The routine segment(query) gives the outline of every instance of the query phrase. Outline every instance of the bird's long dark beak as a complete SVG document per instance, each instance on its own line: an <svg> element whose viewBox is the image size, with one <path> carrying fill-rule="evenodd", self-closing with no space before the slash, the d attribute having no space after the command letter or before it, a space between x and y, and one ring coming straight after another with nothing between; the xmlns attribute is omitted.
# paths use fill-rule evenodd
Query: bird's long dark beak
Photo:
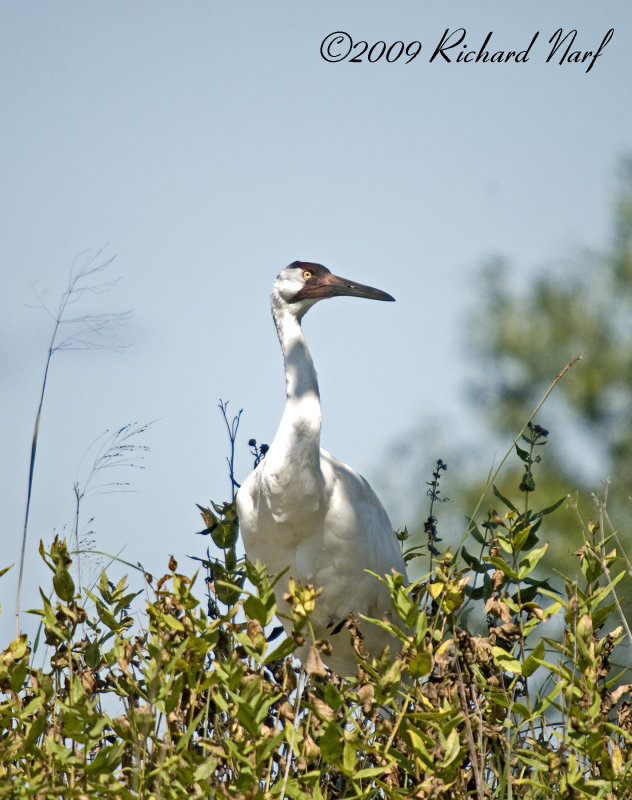
<svg viewBox="0 0 632 800"><path fill-rule="evenodd" d="M393 301L396 299L389 294L376 288L361 284L351 280L337 276L331 273L327 273L320 278L317 283L314 284L311 296L321 298L327 298L335 296L351 296L384 301Z"/></svg>

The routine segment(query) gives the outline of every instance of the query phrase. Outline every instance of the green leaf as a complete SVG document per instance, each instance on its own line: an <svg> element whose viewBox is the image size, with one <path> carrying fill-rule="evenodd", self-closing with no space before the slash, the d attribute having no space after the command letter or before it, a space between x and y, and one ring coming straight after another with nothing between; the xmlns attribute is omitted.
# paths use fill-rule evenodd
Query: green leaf
<svg viewBox="0 0 632 800"><path fill-rule="evenodd" d="M21 712L23 719L28 717L34 714L38 711L43 708L45 700L41 695L38 695L23 707ZM46 715L44 712L41 716L43 722L46 723Z"/></svg>
<svg viewBox="0 0 632 800"><path fill-rule="evenodd" d="M522 550L530 535L532 530L531 525L526 525L517 530L514 529L511 542L513 551L513 553L518 553Z"/></svg>
<svg viewBox="0 0 632 800"><path fill-rule="evenodd" d="M567 496L566 495L552 505L547 507L537 513L541 516L546 515L551 513L561 506L566 500Z"/></svg>
<svg viewBox="0 0 632 800"><path fill-rule="evenodd" d="M530 455L529 452L519 447L517 442L515 446L518 457L525 463L529 463L530 459Z"/></svg>
<svg viewBox="0 0 632 800"><path fill-rule="evenodd" d="M88 590L86 590L86 594L94 603L100 620L112 631L118 631L121 627L116 619L113 615L99 599Z"/></svg>
<svg viewBox="0 0 632 800"><path fill-rule="evenodd" d="M617 607L616 602L602 607L592 613L593 628L596 630L600 629L604 624L611 614Z"/></svg>
<svg viewBox="0 0 632 800"><path fill-rule="evenodd" d="M33 612L41 615L44 619L44 626L46 631L54 633L59 639L64 640L67 638L67 634L57 623L56 617L49 600L40 588L39 589L43 604L43 610L33 610Z"/></svg>
<svg viewBox="0 0 632 800"><path fill-rule="evenodd" d="M406 732L406 734L410 742L413 753L422 761L427 768L430 768L434 766L434 761L424 743L422 736L413 729L409 727Z"/></svg>
<svg viewBox="0 0 632 800"><path fill-rule="evenodd" d="M228 606L230 606L237 602L242 593L241 587L228 581L217 579L215 582L215 589L217 596L221 602Z"/></svg>
<svg viewBox="0 0 632 800"><path fill-rule="evenodd" d="M28 662L24 660L14 666L11 672L10 681L10 685L12 690L17 693L21 690L24 684L28 670Z"/></svg>
<svg viewBox="0 0 632 800"><path fill-rule="evenodd" d="M327 704L332 710L337 712L344 704L344 696L333 683L327 683L324 689L324 699Z"/></svg>
<svg viewBox="0 0 632 800"><path fill-rule="evenodd" d="M233 546L236 542L238 534L237 526L234 521L222 520L211 532L211 536L215 545L222 549L227 549Z"/></svg>
<svg viewBox="0 0 632 800"><path fill-rule="evenodd" d="M368 767L355 772L353 776L355 780L361 780L369 778L373 778L387 773L392 766L394 762L390 761L381 766L375 767Z"/></svg>
<svg viewBox="0 0 632 800"><path fill-rule="evenodd" d="M355 746L349 741L345 741L343 748L343 772L348 776L352 776L354 773L357 757Z"/></svg>
<svg viewBox="0 0 632 800"><path fill-rule="evenodd" d="M160 617L162 622L166 623L166 625L172 629L180 632L184 632L184 626L181 621L177 618L170 614L165 614Z"/></svg>
<svg viewBox="0 0 632 800"><path fill-rule="evenodd" d="M603 572L603 568L601 562L588 546L585 546L582 551L582 555L580 562L582 572L587 582L592 583L597 580Z"/></svg>
<svg viewBox="0 0 632 800"><path fill-rule="evenodd" d="M88 775L93 775L111 773L119 766L125 745L122 741L112 745L107 745L99 749L94 759L90 762L85 763L83 767Z"/></svg>
<svg viewBox="0 0 632 800"><path fill-rule="evenodd" d="M207 756L204 761L197 765L193 774L193 780L198 781L205 780L211 777L217 766L217 761L215 758L211 758Z"/></svg>
<svg viewBox="0 0 632 800"><path fill-rule="evenodd" d="M67 767L85 768L87 765L80 759L72 754L71 750L51 738L47 738L45 741L45 747L55 758L57 762Z"/></svg>
<svg viewBox="0 0 632 800"><path fill-rule="evenodd" d="M472 517L468 517L467 533L472 536L472 538L480 544L485 544L485 538L481 533L479 528L475 522Z"/></svg>
<svg viewBox="0 0 632 800"><path fill-rule="evenodd" d="M427 632L428 625L427 624L427 616L425 610L419 608L417 618L415 626L415 641L420 645L423 641Z"/></svg>
<svg viewBox="0 0 632 800"><path fill-rule="evenodd" d="M270 623L274 617L276 612L276 602L274 594L272 590L264 591L262 587L260 597L250 594L243 603L243 607L247 617L258 621L264 628Z"/></svg>
<svg viewBox="0 0 632 800"><path fill-rule="evenodd" d="M418 612L416 604L413 602L408 593L407 587L398 585L393 597L393 603L398 614L403 621L410 627L415 623L415 618Z"/></svg>
<svg viewBox="0 0 632 800"><path fill-rule="evenodd" d="M490 593L485 586L480 586L476 587L467 585L465 588L465 593L467 597L473 600L487 599Z"/></svg>
<svg viewBox="0 0 632 800"><path fill-rule="evenodd" d="M460 751L460 741L457 729L453 728L450 732L447 738L445 748L443 766L444 769L450 765L458 756Z"/></svg>
<svg viewBox="0 0 632 800"><path fill-rule="evenodd" d="M275 661L284 659L294 651L296 645L294 641L291 637L287 637L269 654L265 658L264 664L269 664Z"/></svg>
<svg viewBox="0 0 632 800"><path fill-rule="evenodd" d="M528 720L533 718L533 714L524 704L516 701L512 705L512 711L520 715L524 720Z"/></svg>
<svg viewBox="0 0 632 800"><path fill-rule="evenodd" d="M505 671L513 674L520 675L522 674L522 664L510 654L502 648L497 646L492 647L492 652L495 662Z"/></svg>
<svg viewBox="0 0 632 800"><path fill-rule="evenodd" d="M22 634L10 643L8 650L11 654L13 660L16 661L22 659L27 654L28 648L27 634Z"/></svg>
<svg viewBox="0 0 632 800"><path fill-rule="evenodd" d="M106 714L102 714L97 717L95 724L89 729L89 735L90 739L94 741L99 738L103 730L106 726L110 724L110 719Z"/></svg>
<svg viewBox="0 0 632 800"><path fill-rule="evenodd" d="M540 665L540 661L544 655L545 651L545 646L543 641L540 641L525 660L522 669L522 674L525 678L530 677L533 673Z"/></svg>
<svg viewBox="0 0 632 800"><path fill-rule="evenodd" d="M38 670L36 676L39 687L42 691L47 702L51 700L55 691L55 687L52 679L50 675Z"/></svg>
<svg viewBox="0 0 632 800"><path fill-rule="evenodd" d="M461 555L466 564L471 568L478 572L483 571L483 567L481 561L476 557L470 554L463 545L461 548Z"/></svg>
<svg viewBox="0 0 632 800"><path fill-rule="evenodd" d="M485 558L493 565L507 576L513 580L519 580L519 576L517 572L506 562L503 559L493 556Z"/></svg>
<svg viewBox="0 0 632 800"><path fill-rule="evenodd" d="M612 579L609 583L602 587L591 596L591 600L594 608L597 608L610 594L614 589L614 588L623 578L627 574L627 570L622 570L619 574Z"/></svg>
<svg viewBox="0 0 632 800"><path fill-rule="evenodd" d="M507 498L501 494L501 493L495 485L492 486L494 495L500 499L503 503L505 505L511 510L517 512L518 510L514 504Z"/></svg>
<svg viewBox="0 0 632 800"><path fill-rule="evenodd" d="M84 652L84 656L87 666L92 669L96 669L99 665L101 657L100 656L100 649L97 642L93 640L86 648Z"/></svg>
<svg viewBox="0 0 632 800"><path fill-rule="evenodd" d="M532 571L536 566L545 554L548 548L548 543L546 543L542 546L532 550L521 559L519 569L519 578L522 579Z"/></svg>
<svg viewBox="0 0 632 800"><path fill-rule="evenodd" d="M327 763L334 765L340 762L342 755L342 742L340 732L336 723L332 721L328 721L323 724L324 731L320 738L318 743L320 747L323 760Z"/></svg>
<svg viewBox="0 0 632 800"><path fill-rule="evenodd" d="M407 669L410 675L413 679L421 677L430 673L432 669L432 658L431 654L424 650L419 650L406 666Z"/></svg>
<svg viewBox="0 0 632 800"><path fill-rule="evenodd" d="M69 572L60 559L56 566L55 574L53 578L53 587L58 597L68 604L73 598L75 593L75 587L74 582Z"/></svg>

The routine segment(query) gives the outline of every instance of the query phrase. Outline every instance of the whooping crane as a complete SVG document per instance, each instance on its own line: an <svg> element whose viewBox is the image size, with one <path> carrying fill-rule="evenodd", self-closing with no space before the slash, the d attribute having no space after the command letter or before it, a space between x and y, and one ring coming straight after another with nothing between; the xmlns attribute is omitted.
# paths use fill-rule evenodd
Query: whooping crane
<svg viewBox="0 0 632 800"><path fill-rule="evenodd" d="M358 667L347 630L340 625L350 613L378 618L388 616L392 608L388 589L366 570L382 575L394 569L405 576L405 564L388 515L367 481L351 468L320 448L321 410L317 376L301 327L302 316L319 300L341 295L389 301L395 298L380 290L335 276L321 264L295 261L277 275L271 297L271 308L285 362L287 400L279 428L266 455L237 492L237 510L246 553L252 561L259 559L273 575L289 568L288 573L274 586L279 612L290 613L282 594L287 590L287 576L321 590L311 621L316 638L328 638L332 645L332 654L324 657L325 664L341 676L355 675ZM375 624L360 623L365 648L376 657L393 639ZM310 642L296 652L304 662ZM288 634L292 628L290 620L280 617Z"/></svg>

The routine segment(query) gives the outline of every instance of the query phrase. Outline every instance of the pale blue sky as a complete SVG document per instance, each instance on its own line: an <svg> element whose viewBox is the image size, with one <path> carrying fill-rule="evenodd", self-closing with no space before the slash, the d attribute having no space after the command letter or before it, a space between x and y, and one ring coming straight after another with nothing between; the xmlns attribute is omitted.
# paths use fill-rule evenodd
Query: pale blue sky
<svg viewBox="0 0 632 800"><path fill-rule="evenodd" d="M94 520L97 546L160 571L172 552L180 560L203 549L195 503L227 497L225 433L216 406L220 396L244 411L237 475L248 471L247 438L271 441L284 404L282 363L268 308L268 294L277 271L295 258L319 261L341 274L387 290L399 301L389 305L339 299L312 310L304 325L321 381L325 447L370 477L386 444L425 420L456 446L471 418L463 388L468 365L462 320L474 298L481 260L500 251L513 261L516 281L525 282L536 267L554 263L576 245L606 243L617 159L630 150L632 9L628 3L564 2L359 2L57 2L4 3L0 6L1 214L3 289L1 299L3 564L18 561L31 435L50 327L47 316L24 305L33 301L30 282L39 281L55 304L77 253L107 244L120 284L85 308L135 311L116 341L131 345L125 352L59 353L53 364L41 432L28 551L26 609L37 601L37 542L71 525L74 484L87 446L104 430L157 419L143 440L151 449L143 470L122 474L138 492L91 498L84 512ZM321 39L339 29L359 40L422 40L422 52L412 64L324 63L319 52ZM446 28L466 27L473 49L493 30L493 49L522 50L539 30L528 64L450 64L427 61ZM545 63L549 39L559 27L578 30L577 47L594 51L611 26L615 35L589 74L582 65ZM2 632L11 631L16 569L2 581ZM484 472L494 453L480 452ZM406 522L390 507L394 523Z"/></svg>

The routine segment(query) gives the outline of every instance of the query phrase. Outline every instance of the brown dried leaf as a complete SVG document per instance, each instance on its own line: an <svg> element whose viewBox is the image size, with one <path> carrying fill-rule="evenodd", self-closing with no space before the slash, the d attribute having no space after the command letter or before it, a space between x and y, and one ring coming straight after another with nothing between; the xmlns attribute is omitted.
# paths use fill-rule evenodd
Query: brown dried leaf
<svg viewBox="0 0 632 800"><path fill-rule="evenodd" d="M363 636L359 628L359 620L353 613L349 613L345 620L344 625L349 631L351 638L351 644L354 651L359 657L365 660L369 658L368 654L363 645Z"/></svg>
<svg viewBox="0 0 632 800"><path fill-rule="evenodd" d="M312 692L308 692L308 698L309 702L313 707L315 712L319 717L328 721L331 721L335 719L335 713L331 707Z"/></svg>
<svg viewBox="0 0 632 800"><path fill-rule="evenodd" d="M359 698L362 704L362 709L365 714L369 714L371 710L373 703L375 692L375 687L369 683L360 687L357 692Z"/></svg>
<svg viewBox="0 0 632 800"><path fill-rule="evenodd" d="M285 700L279 708L279 716L291 722L293 722L295 718L295 712L293 707L289 701Z"/></svg>
<svg viewBox="0 0 632 800"><path fill-rule="evenodd" d="M618 725L623 729L629 732L632 732L632 703L625 701L621 705L617 712L617 717Z"/></svg>
<svg viewBox="0 0 632 800"><path fill-rule="evenodd" d="M310 759L320 758L320 748L309 734L307 734L304 741L304 748L305 756Z"/></svg>
<svg viewBox="0 0 632 800"><path fill-rule="evenodd" d="M261 623L257 620L253 619L247 619L247 634L251 642L255 645L255 640L257 636L261 634L263 630Z"/></svg>
<svg viewBox="0 0 632 800"><path fill-rule="evenodd" d="M512 619L512 611L506 603L497 597L490 597L485 606L485 614L491 614L497 618L501 618L504 623L510 623Z"/></svg>
<svg viewBox="0 0 632 800"><path fill-rule="evenodd" d="M91 695L94 691L96 684L96 677L94 673L90 670L85 670L81 672L80 677L81 684L86 694Z"/></svg>
<svg viewBox="0 0 632 800"><path fill-rule="evenodd" d="M322 660L320 653L316 646L312 646L309 651L309 653L304 665L305 672L310 676L315 675L319 677L327 677L327 671Z"/></svg>
<svg viewBox="0 0 632 800"><path fill-rule="evenodd" d="M326 655L331 655L333 650L331 643L328 639L317 639L315 645L319 651Z"/></svg>
<svg viewBox="0 0 632 800"><path fill-rule="evenodd" d="M490 627L490 633L495 634L497 638L508 642L518 640L522 634L519 626L512 622L508 622L498 627Z"/></svg>
<svg viewBox="0 0 632 800"><path fill-rule="evenodd" d="M483 663L487 663L491 662L493 658L492 653L492 643L489 637L471 637L471 642L476 660Z"/></svg>
<svg viewBox="0 0 632 800"><path fill-rule="evenodd" d="M492 590L495 592L499 590L503 586L505 579L505 575L502 570L496 569L492 576Z"/></svg>

